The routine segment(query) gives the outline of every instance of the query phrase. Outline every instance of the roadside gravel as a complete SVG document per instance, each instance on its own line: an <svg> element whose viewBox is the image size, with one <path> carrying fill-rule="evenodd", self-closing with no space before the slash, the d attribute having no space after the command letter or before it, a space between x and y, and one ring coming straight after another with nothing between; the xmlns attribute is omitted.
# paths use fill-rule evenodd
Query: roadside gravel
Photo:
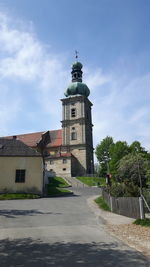
<svg viewBox="0 0 150 267"><path fill-rule="evenodd" d="M149 256L150 256L150 229L149 227L145 227L138 225L131 224L117 225L111 224L107 224L107 228L111 233L124 242L130 246L136 249L144 254L144 255Z"/></svg>
<svg viewBox="0 0 150 267"><path fill-rule="evenodd" d="M150 229L149 227L145 227L138 225L133 224L134 219L130 218L110 212L105 211L99 208L97 204L93 201L98 197L96 196L92 196L87 200L88 204L91 208L101 223L103 222L107 230L113 235L131 247L139 251L146 256L150 257Z"/></svg>

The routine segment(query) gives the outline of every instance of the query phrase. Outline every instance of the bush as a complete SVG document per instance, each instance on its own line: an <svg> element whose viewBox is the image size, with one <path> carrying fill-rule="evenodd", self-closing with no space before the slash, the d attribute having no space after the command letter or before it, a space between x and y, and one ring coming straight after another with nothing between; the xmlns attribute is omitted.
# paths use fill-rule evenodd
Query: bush
<svg viewBox="0 0 150 267"><path fill-rule="evenodd" d="M105 190L109 193L110 193L111 196L116 197L139 197L140 195L139 187L132 182L125 183L125 182L123 183L115 183L110 187L105 187Z"/></svg>
<svg viewBox="0 0 150 267"><path fill-rule="evenodd" d="M129 181L135 184L136 185L140 186L139 175L140 174L141 179L143 187L146 187L147 180L147 171L149 167L150 163L150 161L145 158L141 155L140 154L136 155L135 155L131 153L121 159L118 164L118 166L116 174L116 181L120 182Z"/></svg>
<svg viewBox="0 0 150 267"><path fill-rule="evenodd" d="M148 218L144 218L146 219L138 219L132 223L134 223L134 224L143 226L148 227L150 227L150 219Z"/></svg>
<svg viewBox="0 0 150 267"><path fill-rule="evenodd" d="M143 194L149 206L150 206L150 188L144 188L143 190Z"/></svg>

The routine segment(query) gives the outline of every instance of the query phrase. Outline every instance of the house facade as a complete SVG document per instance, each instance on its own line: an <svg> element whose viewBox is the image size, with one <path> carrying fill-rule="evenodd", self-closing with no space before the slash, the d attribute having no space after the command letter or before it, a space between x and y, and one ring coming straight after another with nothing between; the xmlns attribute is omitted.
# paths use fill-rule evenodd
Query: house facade
<svg viewBox="0 0 150 267"><path fill-rule="evenodd" d="M32 149L22 142L18 140L14 139L10 139L0 138L0 193L7 193L5 192L14 193L20 192L27 193L35 193L42 194L43 190L43 161L41 155L36 151Z"/></svg>

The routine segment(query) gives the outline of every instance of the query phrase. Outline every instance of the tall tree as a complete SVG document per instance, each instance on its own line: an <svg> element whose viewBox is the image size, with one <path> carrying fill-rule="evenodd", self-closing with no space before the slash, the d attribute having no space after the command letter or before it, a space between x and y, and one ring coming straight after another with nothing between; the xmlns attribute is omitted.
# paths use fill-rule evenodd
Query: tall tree
<svg viewBox="0 0 150 267"><path fill-rule="evenodd" d="M110 159L111 157L110 164L110 168L113 175L114 177L116 173L119 160L129 153L129 148L127 142L123 141L117 141L116 143L111 146L110 151Z"/></svg>
<svg viewBox="0 0 150 267"><path fill-rule="evenodd" d="M102 175L102 176L106 174L107 170L107 163L110 159L110 148L113 144L113 138L109 136L108 136L102 140L96 147L96 149L95 153L98 160L100 164L100 175Z"/></svg>

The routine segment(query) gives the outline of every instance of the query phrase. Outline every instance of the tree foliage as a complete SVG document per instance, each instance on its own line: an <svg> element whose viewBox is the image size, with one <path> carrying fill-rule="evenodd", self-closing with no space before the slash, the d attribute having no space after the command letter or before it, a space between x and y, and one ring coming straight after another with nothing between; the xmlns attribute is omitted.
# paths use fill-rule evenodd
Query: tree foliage
<svg viewBox="0 0 150 267"><path fill-rule="evenodd" d="M145 148L142 147L139 141L135 141L130 145L129 149L131 153L145 153L146 151L145 152Z"/></svg>
<svg viewBox="0 0 150 267"><path fill-rule="evenodd" d="M99 162L102 163L106 163L104 162L108 161L110 156L109 155L110 148L113 143L113 138L108 136L102 140L96 147L96 151L95 153Z"/></svg>
<svg viewBox="0 0 150 267"><path fill-rule="evenodd" d="M120 183L125 182L127 187L132 187L132 184L139 187L139 174L141 177L143 186L145 186L149 184L150 176L150 153L146 151L144 147L142 147L139 141L135 141L129 146L126 141L121 141L113 142L113 137L107 136L97 145L96 150L96 154L99 164L99 175L104 177L108 171L108 165L109 163L109 168L112 175L113 179Z"/></svg>
<svg viewBox="0 0 150 267"><path fill-rule="evenodd" d="M147 179L146 178L146 174L149 167L150 169L150 161L144 158L140 153L135 155L131 153L121 159L118 164L118 166L116 174L116 180L119 182L127 182L125 183L131 182L135 185L141 186L140 185L140 179L141 177L142 185L142 186L146 186Z"/></svg>
<svg viewBox="0 0 150 267"><path fill-rule="evenodd" d="M111 159L109 165L110 163L110 169L113 175L113 177L116 173L119 161L126 155L129 153L129 148L126 142L121 141L117 141L116 143L111 146L110 151L110 157Z"/></svg>
<svg viewBox="0 0 150 267"><path fill-rule="evenodd" d="M108 136L107 137L103 139L100 143L100 144L97 145L95 153L99 163L100 163L99 174L99 176L105 176L107 172L107 163L110 159L110 148L113 144L113 138Z"/></svg>
<svg viewBox="0 0 150 267"><path fill-rule="evenodd" d="M106 192L110 193L112 195L110 196L117 197L138 197L140 196L140 192L139 187L132 182L124 183L125 182L121 183L116 183L112 184L112 186L108 188L109 187L105 187Z"/></svg>

